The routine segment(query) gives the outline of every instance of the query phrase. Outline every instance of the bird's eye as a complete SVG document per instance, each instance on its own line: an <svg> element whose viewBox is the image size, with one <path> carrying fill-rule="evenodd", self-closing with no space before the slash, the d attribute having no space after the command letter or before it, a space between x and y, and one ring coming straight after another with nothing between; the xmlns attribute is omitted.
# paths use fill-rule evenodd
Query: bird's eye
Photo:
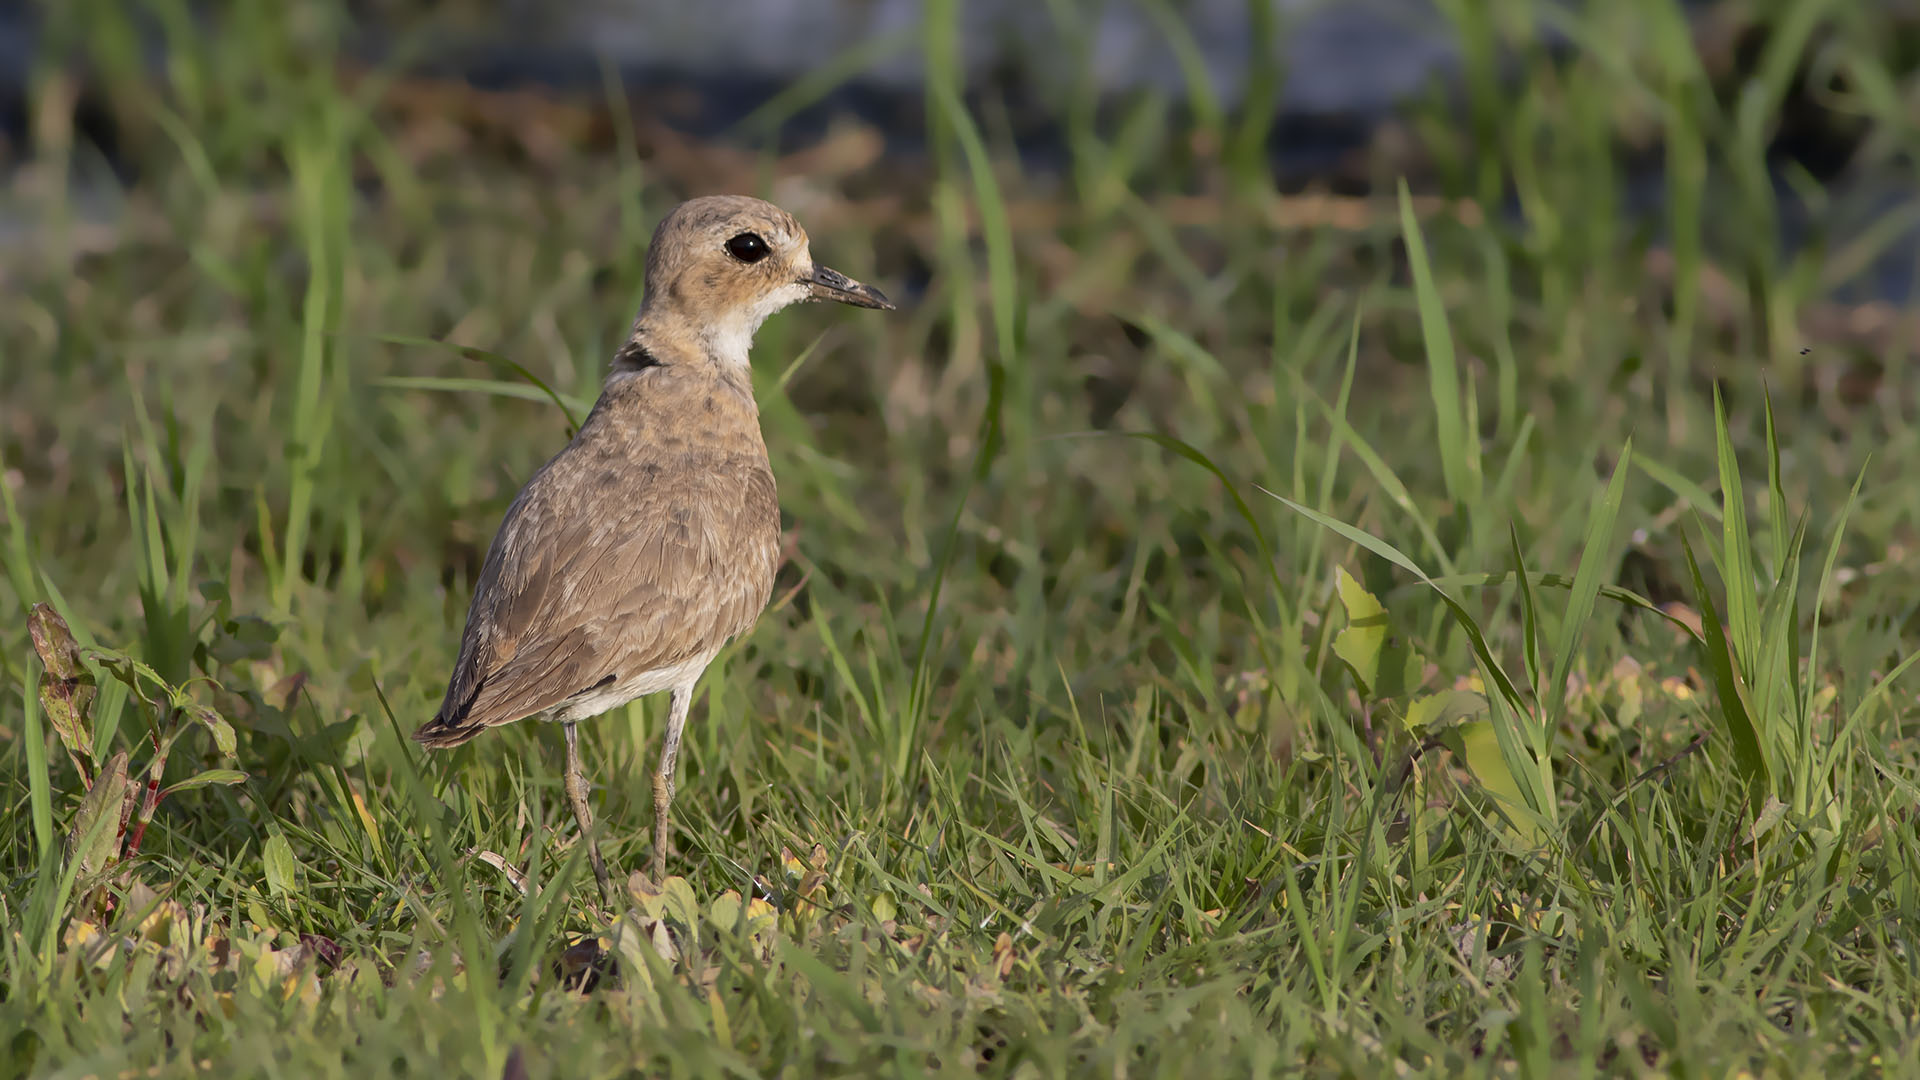
<svg viewBox="0 0 1920 1080"><path fill-rule="evenodd" d="M770 247L762 237L754 233L746 232L734 236L727 241L725 246L731 256L744 263L755 263L767 257L771 252Z"/></svg>

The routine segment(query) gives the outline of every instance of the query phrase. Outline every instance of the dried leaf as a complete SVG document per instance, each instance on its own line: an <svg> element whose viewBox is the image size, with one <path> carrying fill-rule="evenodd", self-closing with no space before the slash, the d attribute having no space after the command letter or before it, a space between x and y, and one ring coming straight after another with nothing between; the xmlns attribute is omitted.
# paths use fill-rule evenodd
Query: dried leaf
<svg viewBox="0 0 1920 1080"><path fill-rule="evenodd" d="M502 872L515 889L523 896L527 894L528 888L524 875L503 856L490 850L469 851L476 858Z"/></svg>
<svg viewBox="0 0 1920 1080"><path fill-rule="evenodd" d="M42 710L76 764L91 754L90 708L97 690L94 678L81 661L80 651L67 623L46 603L36 603L29 612L29 633L44 670L38 687Z"/></svg>
<svg viewBox="0 0 1920 1080"><path fill-rule="evenodd" d="M344 949L332 939L323 935L302 932L299 936L299 943L306 956L312 958L322 970L331 970L338 966L344 954Z"/></svg>
<svg viewBox="0 0 1920 1080"><path fill-rule="evenodd" d="M84 674L77 645L66 622L47 603L35 603L30 609L29 630L36 652L49 674L59 679L72 679Z"/></svg>
<svg viewBox="0 0 1920 1080"><path fill-rule="evenodd" d="M585 938L568 945L555 965L554 973L563 987L584 993L596 987L606 968L607 952L598 938Z"/></svg>
<svg viewBox="0 0 1920 1080"><path fill-rule="evenodd" d="M642 871L636 870L630 874L627 886L630 895L638 906L656 916L658 912L653 910L662 894L661 887Z"/></svg>
<svg viewBox="0 0 1920 1080"><path fill-rule="evenodd" d="M802 900L815 901L823 894L826 875L818 871L814 871L807 874L795 889L795 895Z"/></svg>
<svg viewBox="0 0 1920 1080"><path fill-rule="evenodd" d="M350 786L348 790L354 810L366 836L376 855L382 859L386 856L380 828L371 814L365 799L359 790ZM525 812L524 801L519 808L520 814Z"/></svg>
<svg viewBox="0 0 1920 1080"><path fill-rule="evenodd" d="M652 986L652 969L643 953L647 949L670 965L677 961L679 954L664 920L629 914L620 919L614 930L614 950L619 958L623 981L636 986Z"/></svg>

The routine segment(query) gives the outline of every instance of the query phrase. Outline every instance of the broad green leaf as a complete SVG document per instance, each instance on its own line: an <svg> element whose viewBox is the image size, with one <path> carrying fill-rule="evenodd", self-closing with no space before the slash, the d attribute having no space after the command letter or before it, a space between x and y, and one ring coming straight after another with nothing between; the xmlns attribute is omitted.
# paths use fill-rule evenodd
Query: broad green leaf
<svg viewBox="0 0 1920 1080"><path fill-rule="evenodd" d="M1414 699L1408 707L1404 722L1409 731L1416 736L1431 734L1447 728L1457 721L1485 712L1489 704L1483 695L1469 690L1452 689Z"/></svg>
<svg viewBox="0 0 1920 1080"><path fill-rule="evenodd" d="M1434 408L1442 469L1448 495L1456 504L1477 502L1481 491L1481 468L1478 432L1467 425L1453 343L1445 307L1438 290L1406 182L1401 179L1398 192L1401 223L1414 284L1429 373L1429 390Z"/></svg>
<svg viewBox="0 0 1920 1080"><path fill-rule="evenodd" d="M1336 654L1349 665L1366 696L1377 699L1397 697L1419 685L1423 663L1421 657L1392 634L1386 608L1342 567L1336 569L1337 590L1349 624L1334 638L1333 647Z"/></svg>
<svg viewBox="0 0 1920 1080"><path fill-rule="evenodd" d="M1456 624L1466 633L1487 678L1504 698L1519 708L1522 698L1503 666L1499 664L1471 612L1410 558L1393 545L1351 525L1280 495L1264 487L1258 487L1260 491L1327 529L1399 566L1415 576L1437 594L1453 614Z"/></svg>
<svg viewBox="0 0 1920 1080"><path fill-rule="evenodd" d="M234 756L236 749L236 734L230 723L209 707L195 703L187 706L186 711L196 721L208 729L219 751L223 756L230 757Z"/></svg>
<svg viewBox="0 0 1920 1080"><path fill-rule="evenodd" d="M290 896L297 887L298 865L290 844L282 833L276 831L266 842L262 853L264 871L269 890L276 897Z"/></svg>
<svg viewBox="0 0 1920 1080"><path fill-rule="evenodd" d="M1543 841L1544 832L1529 807L1529 801L1520 783L1509 768L1506 755L1502 751L1494 724L1490 719L1465 723L1452 729L1451 738L1458 741L1457 751L1481 786L1493 796L1512 824L1516 838L1528 848L1538 847Z"/></svg>

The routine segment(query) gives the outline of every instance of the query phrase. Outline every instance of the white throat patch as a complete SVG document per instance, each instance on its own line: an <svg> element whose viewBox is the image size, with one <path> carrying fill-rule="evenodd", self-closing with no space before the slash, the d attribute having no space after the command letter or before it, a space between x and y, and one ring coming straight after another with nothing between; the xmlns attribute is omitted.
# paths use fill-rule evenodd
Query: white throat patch
<svg viewBox="0 0 1920 1080"><path fill-rule="evenodd" d="M811 291L806 284L797 282L769 292L753 303L734 309L707 323L703 328L702 338L711 356L729 366L746 367L753 336L768 317L784 308L809 296Z"/></svg>

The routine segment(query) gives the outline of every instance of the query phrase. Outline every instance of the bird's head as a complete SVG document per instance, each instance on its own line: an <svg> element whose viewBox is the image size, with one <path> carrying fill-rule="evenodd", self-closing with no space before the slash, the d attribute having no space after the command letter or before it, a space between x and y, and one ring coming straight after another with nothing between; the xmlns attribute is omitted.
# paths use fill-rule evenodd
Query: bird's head
<svg viewBox="0 0 1920 1080"><path fill-rule="evenodd" d="M652 334L676 337L724 363L745 366L752 336L767 317L793 303L810 300L832 300L865 308L890 309L894 307L881 292L813 261L806 232L791 215L766 201L744 196L711 196L692 199L677 206L657 226L648 251L645 283L646 293L639 321Z"/></svg>

